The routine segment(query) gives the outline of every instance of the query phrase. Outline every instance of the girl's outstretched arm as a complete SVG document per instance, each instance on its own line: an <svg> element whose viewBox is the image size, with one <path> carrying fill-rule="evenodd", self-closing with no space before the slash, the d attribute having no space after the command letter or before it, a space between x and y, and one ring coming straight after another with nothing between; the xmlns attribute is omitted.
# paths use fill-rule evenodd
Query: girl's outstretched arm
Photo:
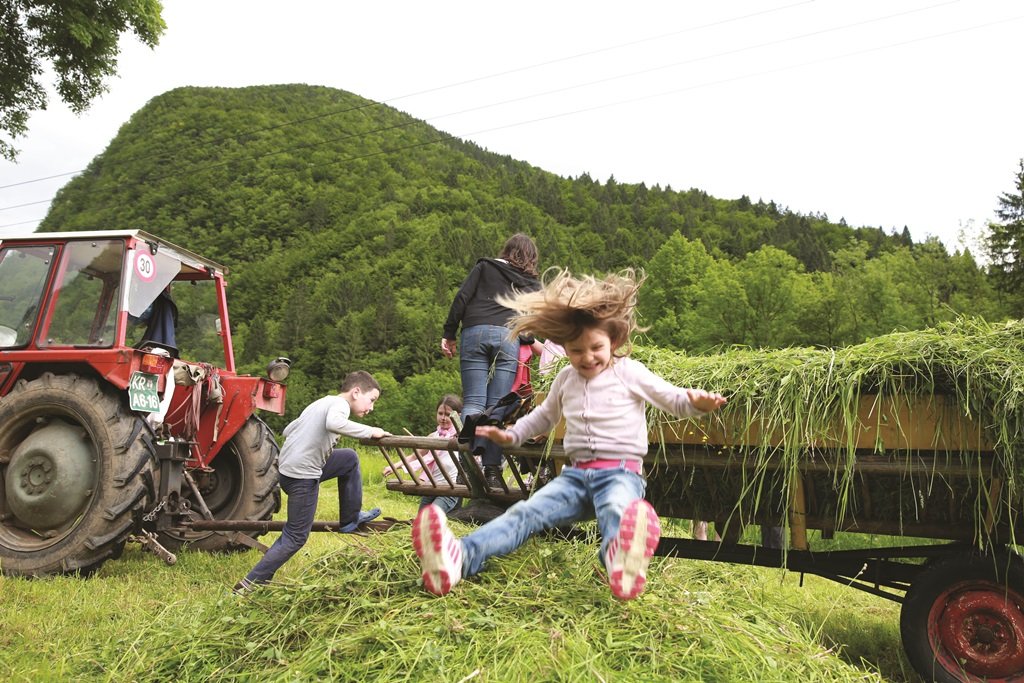
<svg viewBox="0 0 1024 683"><path fill-rule="evenodd" d="M710 392L702 389L687 389L689 400L692 406L703 412L709 412L718 409L728 401L722 394Z"/></svg>
<svg viewBox="0 0 1024 683"><path fill-rule="evenodd" d="M475 434L478 436L484 437L495 443L502 445L509 445L513 443L514 439L513 435L506 430L493 426L477 426Z"/></svg>

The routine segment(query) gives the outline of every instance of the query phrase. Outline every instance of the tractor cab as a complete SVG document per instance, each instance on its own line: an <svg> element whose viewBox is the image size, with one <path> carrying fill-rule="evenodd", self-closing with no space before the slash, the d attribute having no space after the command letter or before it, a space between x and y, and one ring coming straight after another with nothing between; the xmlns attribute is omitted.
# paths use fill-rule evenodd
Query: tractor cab
<svg viewBox="0 0 1024 683"><path fill-rule="evenodd" d="M86 350L132 347L148 341L177 350L179 339L197 359L234 372L234 361L224 295L225 268L142 231L105 232L49 233L0 240L0 349L21 350L45 349L49 350L76 349L79 354Z"/></svg>

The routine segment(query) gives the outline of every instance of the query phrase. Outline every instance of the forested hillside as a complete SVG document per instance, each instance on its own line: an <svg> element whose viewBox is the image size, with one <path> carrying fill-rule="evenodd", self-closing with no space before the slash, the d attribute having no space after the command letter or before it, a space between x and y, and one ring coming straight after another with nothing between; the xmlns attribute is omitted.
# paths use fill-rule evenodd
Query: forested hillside
<svg viewBox="0 0 1024 683"><path fill-rule="evenodd" d="M433 394L457 386L455 362L443 360L438 351L441 325L454 292L477 257L493 256L508 235L522 230L537 240L543 268L563 265L582 272L641 266L650 275L640 305L651 343L696 354L727 346L845 345L894 330L926 327L966 311L993 319L1004 315L997 297L969 253L949 255L937 240L915 245L906 230L893 235L875 227L851 227L817 215L799 215L769 200L715 199L704 192L558 176L454 138L396 110L339 90L301 85L236 88L180 88L154 99L127 121L109 147L59 193L41 230L145 229L229 266L236 351L242 367L255 372L271 357L284 354L295 361L289 404L291 415L317 394L335 390L339 378L350 369L366 368L382 378L386 389L404 381L403 400L380 403L380 424L395 431L405 425L430 426Z"/></svg>

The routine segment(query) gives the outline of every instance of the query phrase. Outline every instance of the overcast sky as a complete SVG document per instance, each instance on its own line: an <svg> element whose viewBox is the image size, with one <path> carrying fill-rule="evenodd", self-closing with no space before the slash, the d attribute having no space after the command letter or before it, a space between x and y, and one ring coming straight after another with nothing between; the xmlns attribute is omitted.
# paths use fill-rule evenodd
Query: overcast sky
<svg viewBox="0 0 1024 683"><path fill-rule="evenodd" d="M1017 0L875 0L645 1L396 2L389 0L359 3L300 0L163 0L167 31L154 50L123 39L118 76L109 82L109 92L76 117L53 95L49 110L32 116L28 135L15 141L21 152L18 163L0 162L0 235L34 230L55 192L105 148L125 121L150 99L174 87L304 83L339 88L396 107L449 133L563 176L590 174L594 179L705 190L715 197L771 200L798 213L820 213L855 226L908 227L916 241L937 235L950 249L957 248L960 228L973 222L975 234L993 216L999 194L1013 190L1018 161L1024 154L1020 65L1024 63L1024 4Z"/></svg>

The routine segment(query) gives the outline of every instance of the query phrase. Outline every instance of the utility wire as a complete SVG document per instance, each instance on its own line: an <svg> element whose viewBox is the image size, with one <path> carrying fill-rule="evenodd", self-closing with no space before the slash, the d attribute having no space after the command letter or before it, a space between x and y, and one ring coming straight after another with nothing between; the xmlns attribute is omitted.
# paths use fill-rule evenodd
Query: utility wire
<svg viewBox="0 0 1024 683"><path fill-rule="evenodd" d="M506 105L664 70L680 66L778 45L930 10L957 2L959 0L948 0L931 5L813 31L806 33L670 63L558 88L451 112L424 119L425 122ZM246 161L250 162L276 155L354 138L359 138L420 123L416 120L401 124L374 129L358 134L342 136L245 157L239 157L198 167L174 171L133 181L132 185L142 182L154 182L183 175L192 175ZM443 89L563 61L675 35L689 31L732 22L738 19L729 19L636 41L503 72L478 79L472 79L385 101L392 102L402 98ZM273 130L293 124L336 115L341 112L337 110L319 115L228 137L223 140L240 138L257 132ZM0 207L1 211L48 203L53 199L46 199L16 205ZM385 102L375 102L342 110L348 112L355 111L373 106L382 106ZM741 16L746 19L767 12ZM789 8L797 5L789 5L772 11Z"/></svg>
<svg viewBox="0 0 1024 683"><path fill-rule="evenodd" d="M286 127L374 107L383 106L414 97L536 69L581 58L656 41L704 29L728 24L812 3L815 0L803 0L798 2L679 30L549 60L430 88L379 101L373 101L361 105L334 110L308 117L293 120L228 136L206 140L192 141L192 146L205 145L218 145L224 142L275 130ZM0 186L0 190L80 173L86 169L79 170L28 180Z"/></svg>
<svg viewBox="0 0 1024 683"><path fill-rule="evenodd" d="M655 93L562 112L494 127L477 130L459 135L445 134L429 140L360 155L355 155L319 164L307 164L304 169L327 167L338 164L412 149L456 139L498 131L634 103L703 88L829 62L949 36L1024 19L1024 14L954 30L809 61L800 62L780 67L702 83ZM0 225L0 229L19 225L33 221ZM222 165L250 160L246 158L217 164ZM391 127L396 128L423 122L417 120L409 123ZM281 153L289 150L280 150L263 156ZM18 207L50 201L44 201L25 204ZM204 169L188 171L191 175ZM360 137L369 133L354 135Z"/></svg>

